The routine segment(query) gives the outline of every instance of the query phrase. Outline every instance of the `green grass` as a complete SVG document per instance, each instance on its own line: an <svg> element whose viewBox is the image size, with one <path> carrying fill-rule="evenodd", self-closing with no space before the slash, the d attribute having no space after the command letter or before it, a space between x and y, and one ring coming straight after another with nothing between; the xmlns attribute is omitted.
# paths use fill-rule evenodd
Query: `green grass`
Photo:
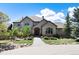
<svg viewBox="0 0 79 59"><path fill-rule="evenodd" d="M32 44L33 42L33 40L19 40L14 42L16 44Z"/></svg>
<svg viewBox="0 0 79 59"><path fill-rule="evenodd" d="M33 42L33 40L13 40L15 41L7 40L0 40L0 44L11 44L9 43L18 44L30 44L30 46Z"/></svg>
<svg viewBox="0 0 79 59"><path fill-rule="evenodd" d="M73 44L77 44L79 43L74 41L76 40L72 39L63 39L51 40L47 40L43 39L44 42L51 45L62 45Z"/></svg>
<svg viewBox="0 0 79 59"><path fill-rule="evenodd" d="M11 43L11 40L0 40L0 44L4 44L2 43L7 44Z"/></svg>

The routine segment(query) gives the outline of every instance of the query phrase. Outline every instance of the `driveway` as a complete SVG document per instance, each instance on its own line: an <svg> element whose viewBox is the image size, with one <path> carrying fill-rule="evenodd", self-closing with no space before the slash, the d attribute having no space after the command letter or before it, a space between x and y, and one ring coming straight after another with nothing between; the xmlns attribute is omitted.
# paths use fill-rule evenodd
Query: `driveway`
<svg viewBox="0 0 79 59"><path fill-rule="evenodd" d="M0 55L79 55L79 45L48 45L43 42L40 38L35 37L34 40L34 42L32 46L21 48L7 51L2 52L1 54L0 52Z"/></svg>

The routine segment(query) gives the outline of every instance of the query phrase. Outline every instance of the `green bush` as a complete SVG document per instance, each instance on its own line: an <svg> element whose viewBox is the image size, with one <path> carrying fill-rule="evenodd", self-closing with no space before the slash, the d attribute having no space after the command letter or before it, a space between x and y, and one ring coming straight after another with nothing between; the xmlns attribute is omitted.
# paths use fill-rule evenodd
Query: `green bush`
<svg viewBox="0 0 79 59"><path fill-rule="evenodd" d="M76 42L79 42L79 39L76 39Z"/></svg>
<svg viewBox="0 0 79 59"><path fill-rule="evenodd" d="M30 35L30 29L32 29L28 26L25 26L21 29L23 33L23 37L26 37Z"/></svg>
<svg viewBox="0 0 79 59"><path fill-rule="evenodd" d="M9 40L10 34L9 32L2 32L0 35L0 40Z"/></svg>
<svg viewBox="0 0 79 59"><path fill-rule="evenodd" d="M51 40L57 40L57 38L55 37L50 37Z"/></svg>
<svg viewBox="0 0 79 59"><path fill-rule="evenodd" d="M54 35L53 36L53 37L60 38L60 35L56 34Z"/></svg>
<svg viewBox="0 0 79 59"><path fill-rule="evenodd" d="M57 40L57 38L55 37L44 37L45 40Z"/></svg>
<svg viewBox="0 0 79 59"><path fill-rule="evenodd" d="M49 38L48 37L44 37L45 40L49 40Z"/></svg>

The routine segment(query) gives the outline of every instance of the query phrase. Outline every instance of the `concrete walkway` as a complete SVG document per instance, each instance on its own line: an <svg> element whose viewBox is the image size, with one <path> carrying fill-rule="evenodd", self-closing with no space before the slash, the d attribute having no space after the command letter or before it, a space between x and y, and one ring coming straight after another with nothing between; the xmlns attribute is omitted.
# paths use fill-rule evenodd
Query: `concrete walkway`
<svg viewBox="0 0 79 59"><path fill-rule="evenodd" d="M41 39L42 38L36 37L34 39L33 45L31 46L36 47L43 46L48 45L44 43Z"/></svg>
<svg viewBox="0 0 79 59"><path fill-rule="evenodd" d="M48 45L41 41L41 39L36 37L35 39L34 37L34 42L32 46L22 48L13 50L5 51L1 53L0 54L1 55L79 55L79 45Z"/></svg>

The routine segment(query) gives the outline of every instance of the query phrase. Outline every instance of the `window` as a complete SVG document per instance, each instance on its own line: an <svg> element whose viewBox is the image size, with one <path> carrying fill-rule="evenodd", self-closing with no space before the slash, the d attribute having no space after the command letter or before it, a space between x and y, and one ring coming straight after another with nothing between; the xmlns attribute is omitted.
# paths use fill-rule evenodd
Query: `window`
<svg viewBox="0 0 79 59"><path fill-rule="evenodd" d="M2 22L3 21L3 17L0 16L0 21Z"/></svg>
<svg viewBox="0 0 79 59"><path fill-rule="evenodd" d="M29 25L29 23L25 23L25 25Z"/></svg>
<svg viewBox="0 0 79 59"><path fill-rule="evenodd" d="M17 25L20 26L20 24Z"/></svg>
<svg viewBox="0 0 79 59"><path fill-rule="evenodd" d="M2 18L3 17L0 17L0 21Z"/></svg>
<svg viewBox="0 0 79 59"><path fill-rule="evenodd" d="M46 34L53 34L53 29L51 28L47 28L46 30Z"/></svg>

